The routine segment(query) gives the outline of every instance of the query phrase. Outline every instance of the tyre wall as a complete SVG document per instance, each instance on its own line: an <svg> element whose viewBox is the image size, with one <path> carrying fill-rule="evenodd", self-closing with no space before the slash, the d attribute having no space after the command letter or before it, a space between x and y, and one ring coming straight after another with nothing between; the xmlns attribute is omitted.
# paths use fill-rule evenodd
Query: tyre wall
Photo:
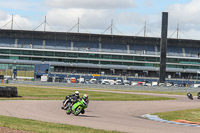
<svg viewBox="0 0 200 133"><path fill-rule="evenodd" d="M17 97L18 95L17 87L9 86L3 87L5 86L1 86L0 89L0 97Z"/></svg>

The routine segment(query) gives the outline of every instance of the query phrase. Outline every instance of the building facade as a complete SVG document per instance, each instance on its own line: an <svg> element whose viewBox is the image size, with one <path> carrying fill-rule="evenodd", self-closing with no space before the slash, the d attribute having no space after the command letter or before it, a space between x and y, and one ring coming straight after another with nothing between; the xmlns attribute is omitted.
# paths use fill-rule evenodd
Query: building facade
<svg viewBox="0 0 200 133"><path fill-rule="evenodd" d="M0 70L11 69L16 69L20 70L33 71L35 64L50 64L50 72L93 74L120 75L151 77L159 77L160 51L160 38L141 37L131 36L108 35L96 34L77 33L55 32L29 31L11 30L0 30ZM200 41L194 40L168 39L167 56L167 77L175 78L194 79L198 78L198 74L200 71Z"/></svg>

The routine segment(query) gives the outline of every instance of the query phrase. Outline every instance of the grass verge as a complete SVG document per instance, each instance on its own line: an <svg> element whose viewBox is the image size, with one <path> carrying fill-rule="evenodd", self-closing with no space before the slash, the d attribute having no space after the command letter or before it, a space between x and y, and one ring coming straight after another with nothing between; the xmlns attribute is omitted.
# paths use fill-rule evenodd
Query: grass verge
<svg viewBox="0 0 200 133"><path fill-rule="evenodd" d="M52 87L36 86L27 86L13 85L17 87L18 91L18 95L23 97L15 98L0 98L0 100L9 99L13 99L11 100L17 99L21 99L19 100L26 99L33 99L40 100L38 99L47 100L62 100L64 99L66 95L70 95L70 94L74 93L75 89L69 88ZM90 89L84 89L79 91L81 95L79 96L81 96L86 93L87 94L89 95L89 99L91 100L106 101L145 101L166 100L174 100L175 98L162 97L156 96L141 95L131 94L127 94L108 92L91 91Z"/></svg>
<svg viewBox="0 0 200 133"><path fill-rule="evenodd" d="M0 125L1 127L5 127L13 129L21 130L26 131L30 131L38 133L119 133L121 132L113 131L108 131L97 129L88 128L79 126L75 126L63 124L58 124L47 122L38 121L26 119L17 118L13 117L4 116L0 116Z"/></svg>
<svg viewBox="0 0 200 133"><path fill-rule="evenodd" d="M200 122L200 108L196 108L198 109L190 109L177 111L165 112L155 113L152 115L158 115L160 118L171 121L174 120L180 120L178 119L185 120L195 122Z"/></svg>

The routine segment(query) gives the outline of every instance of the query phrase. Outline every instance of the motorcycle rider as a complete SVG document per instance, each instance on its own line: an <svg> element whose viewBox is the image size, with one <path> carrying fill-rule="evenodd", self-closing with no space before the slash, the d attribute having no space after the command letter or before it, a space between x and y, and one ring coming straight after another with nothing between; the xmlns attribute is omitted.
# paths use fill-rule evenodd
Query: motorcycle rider
<svg viewBox="0 0 200 133"><path fill-rule="evenodd" d="M63 105L62 109L66 109L67 107L66 106L68 98L70 103L71 101L72 105L77 102L80 98L79 93L79 91L75 91L75 93L71 95L66 96L65 100L63 101Z"/></svg>
<svg viewBox="0 0 200 133"><path fill-rule="evenodd" d="M84 94L83 97L80 98L80 100L84 99L87 103L89 103L88 96L88 94Z"/></svg>
<svg viewBox="0 0 200 133"><path fill-rule="evenodd" d="M86 101L88 105L89 102L88 97L88 94L84 94L83 97L80 98L80 100L84 99L85 103ZM84 114L85 112L85 110L81 110L83 111L80 113Z"/></svg>

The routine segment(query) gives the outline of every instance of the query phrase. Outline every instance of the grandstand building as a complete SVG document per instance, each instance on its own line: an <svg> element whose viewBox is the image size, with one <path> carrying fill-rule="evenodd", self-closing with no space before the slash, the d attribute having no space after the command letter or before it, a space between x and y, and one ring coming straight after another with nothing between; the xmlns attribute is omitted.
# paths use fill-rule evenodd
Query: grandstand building
<svg viewBox="0 0 200 133"><path fill-rule="evenodd" d="M134 76L157 77L159 76L160 53L160 38L131 36L109 35L97 34L77 33L55 32L34 31L16 30L0 30L0 70L10 69L27 70L33 71L35 64L50 64L51 72L81 73L99 74L103 73L109 75L125 75ZM177 78L194 79L198 77L198 73L200 69L200 41L194 40L172 39L168 39L167 56L167 66L166 70L167 72L166 77Z"/></svg>

